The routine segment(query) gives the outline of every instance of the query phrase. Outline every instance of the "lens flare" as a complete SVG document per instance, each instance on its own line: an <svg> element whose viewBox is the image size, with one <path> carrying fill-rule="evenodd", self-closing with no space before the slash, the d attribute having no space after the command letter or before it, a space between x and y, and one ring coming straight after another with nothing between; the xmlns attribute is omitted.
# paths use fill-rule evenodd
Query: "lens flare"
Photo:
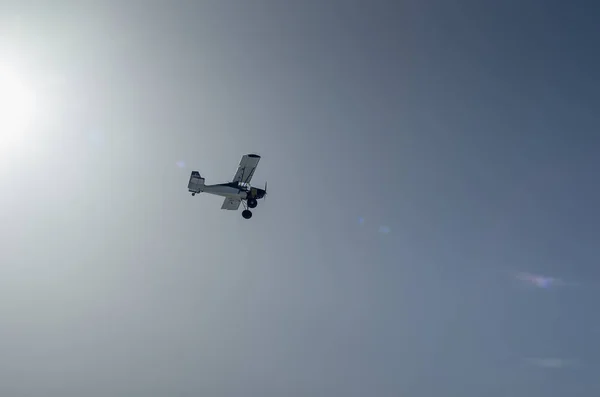
<svg viewBox="0 0 600 397"><path fill-rule="evenodd" d="M380 226L379 231L379 232L383 234L387 234L390 233L391 229L387 226Z"/></svg>
<svg viewBox="0 0 600 397"><path fill-rule="evenodd" d="M541 275L534 274L528 273L518 273L516 276L517 279L538 288L547 289L554 287L561 286L565 285L565 283L559 279L554 278Z"/></svg>

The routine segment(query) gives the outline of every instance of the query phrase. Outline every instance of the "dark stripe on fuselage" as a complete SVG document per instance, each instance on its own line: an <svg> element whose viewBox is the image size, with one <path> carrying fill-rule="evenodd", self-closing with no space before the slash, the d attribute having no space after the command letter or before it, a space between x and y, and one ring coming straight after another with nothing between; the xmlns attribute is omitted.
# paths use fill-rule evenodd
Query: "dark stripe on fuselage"
<svg viewBox="0 0 600 397"><path fill-rule="evenodd" d="M231 182L229 183L225 183L214 185L217 186L224 186L228 187L237 188L240 190L244 190L243 189L239 189L238 184L237 182Z"/></svg>

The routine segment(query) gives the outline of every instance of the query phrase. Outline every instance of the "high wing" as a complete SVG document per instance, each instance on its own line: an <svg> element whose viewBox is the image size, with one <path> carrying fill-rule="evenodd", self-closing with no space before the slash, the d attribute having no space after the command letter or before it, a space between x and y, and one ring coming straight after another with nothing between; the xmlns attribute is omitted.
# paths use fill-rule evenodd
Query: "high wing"
<svg viewBox="0 0 600 397"><path fill-rule="evenodd" d="M237 210L239 207L241 203L241 199L237 198L232 198L226 197L228 198L225 198L223 203L221 209L226 210Z"/></svg>
<svg viewBox="0 0 600 397"><path fill-rule="evenodd" d="M232 182L249 183L252 177L261 157L255 154L248 154L243 156L240 162L236 173L232 181Z"/></svg>

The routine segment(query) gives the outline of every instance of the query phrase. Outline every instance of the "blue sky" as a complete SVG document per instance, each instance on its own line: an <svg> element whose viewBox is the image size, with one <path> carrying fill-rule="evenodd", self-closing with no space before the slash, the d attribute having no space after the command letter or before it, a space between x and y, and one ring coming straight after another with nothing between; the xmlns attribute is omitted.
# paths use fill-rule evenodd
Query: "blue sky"
<svg viewBox="0 0 600 397"><path fill-rule="evenodd" d="M0 395L91 396L240 396L528 396L599 395L596 309L600 275L596 267L600 193L595 170L599 169L598 101L597 8L593 2L361 1L219 1L153 4L105 2L90 8L57 2L45 7L6 6L0 12L0 56L38 96L34 123L17 134L3 128L0 175L2 219L0 226ZM263 155L253 181L259 188L269 181L269 196L246 222L239 213L220 211L221 199L203 194L192 198L186 191L190 170L199 170L209 184L231 179L242 154L252 152ZM556 279L539 289L536 276Z"/></svg>

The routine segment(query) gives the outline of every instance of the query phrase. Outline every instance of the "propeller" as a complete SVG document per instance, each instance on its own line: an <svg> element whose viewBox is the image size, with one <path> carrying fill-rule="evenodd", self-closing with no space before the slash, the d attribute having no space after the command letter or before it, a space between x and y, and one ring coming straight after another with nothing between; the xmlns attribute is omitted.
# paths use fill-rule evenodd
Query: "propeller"
<svg viewBox="0 0 600 397"><path fill-rule="evenodd" d="M264 191L265 191L264 198L266 201L267 191L267 183L265 180L265 184Z"/></svg>

